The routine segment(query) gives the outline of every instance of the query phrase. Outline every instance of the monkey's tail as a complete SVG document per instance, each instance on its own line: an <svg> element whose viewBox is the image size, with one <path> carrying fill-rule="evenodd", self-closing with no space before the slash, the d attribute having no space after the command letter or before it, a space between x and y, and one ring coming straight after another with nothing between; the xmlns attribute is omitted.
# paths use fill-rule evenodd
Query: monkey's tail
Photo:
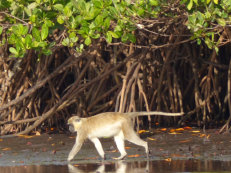
<svg viewBox="0 0 231 173"><path fill-rule="evenodd" d="M128 116L133 117L142 116L155 115L170 116L183 116L184 114L184 112L178 113L173 113L163 112L155 111L151 111L149 112L130 112L126 113Z"/></svg>

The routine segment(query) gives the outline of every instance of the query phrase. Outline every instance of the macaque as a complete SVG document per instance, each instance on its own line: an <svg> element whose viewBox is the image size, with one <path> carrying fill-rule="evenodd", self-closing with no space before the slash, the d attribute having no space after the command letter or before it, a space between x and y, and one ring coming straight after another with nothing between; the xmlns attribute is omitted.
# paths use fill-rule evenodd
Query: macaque
<svg viewBox="0 0 231 173"><path fill-rule="evenodd" d="M91 117L85 118L81 118L78 116L74 116L68 119L69 130L72 132L77 132L76 142L70 152L68 157L68 161L71 161L79 151L84 143L85 139L88 139L93 142L98 152L102 159L105 159L105 154L100 141L99 138L106 137L114 137L114 140L121 155L117 159L119 160L124 159L127 154L125 150L124 143L125 140L129 141L137 145L144 147L144 148L148 158L149 156L148 143L140 139L136 133L133 128L132 118L137 116L152 115L175 116L181 116L185 113L170 113L151 111L153 112L132 112L128 113L110 112L101 113Z"/></svg>

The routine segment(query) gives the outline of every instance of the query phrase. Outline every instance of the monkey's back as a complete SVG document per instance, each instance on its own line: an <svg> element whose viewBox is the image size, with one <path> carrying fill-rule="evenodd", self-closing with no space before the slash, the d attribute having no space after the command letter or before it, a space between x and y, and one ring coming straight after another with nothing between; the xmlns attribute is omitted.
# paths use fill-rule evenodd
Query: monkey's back
<svg viewBox="0 0 231 173"><path fill-rule="evenodd" d="M89 133L88 138L101 137L111 137L117 135L121 131L123 123L126 123L130 118L124 114L123 113L113 112L104 112L106 113L101 113L91 117L87 118L86 122L85 123L85 127L86 125Z"/></svg>

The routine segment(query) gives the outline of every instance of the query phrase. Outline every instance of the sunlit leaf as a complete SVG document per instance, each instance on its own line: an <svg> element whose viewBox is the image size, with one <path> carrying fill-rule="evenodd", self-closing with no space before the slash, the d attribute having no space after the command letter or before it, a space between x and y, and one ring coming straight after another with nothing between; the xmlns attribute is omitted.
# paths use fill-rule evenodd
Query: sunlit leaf
<svg viewBox="0 0 231 173"><path fill-rule="evenodd" d="M6 151L8 151L12 149L10 148L4 148L1 150Z"/></svg>
<svg viewBox="0 0 231 173"><path fill-rule="evenodd" d="M55 3L54 8L59 11L63 11L63 7L64 8L62 4L56 4Z"/></svg>
<svg viewBox="0 0 231 173"><path fill-rule="evenodd" d="M35 135L37 136L41 136L41 133L38 131L36 131Z"/></svg>
<svg viewBox="0 0 231 173"><path fill-rule="evenodd" d="M88 45L87 46L91 44L91 38L89 37L87 37L84 42L86 44L84 45Z"/></svg>
<svg viewBox="0 0 231 173"><path fill-rule="evenodd" d="M225 19L221 18L218 18L216 19L219 25L224 26L226 25L226 23Z"/></svg>
<svg viewBox="0 0 231 173"><path fill-rule="evenodd" d="M190 1L187 6L187 9L190 10L192 9L193 4L193 0L190 0Z"/></svg>
<svg viewBox="0 0 231 173"><path fill-rule="evenodd" d="M182 128L178 128L174 130L178 131L184 131L186 129Z"/></svg>
<svg viewBox="0 0 231 173"><path fill-rule="evenodd" d="M41 33L41 39L44 40L47 38L49 29L47 26L48 25L43 24L42 26Z"/></svg>
<svg viewBox="0 0 231 173"><path fill-rule="evenodd" d="M9 50L12 54L17 55L19 54L17 50L13 47L10 47Z"/></svg>
<svg viewBox="0 0 231 173"><path fill-rule="evenodd" d="M138 134L139 133L140 134L145 133L150 131L147 130L139 130Z"/></svg>
<svg viewBox="0 0 231 173"><path fill-rule="evenodd" d="M171 132L168 134L175 134L173 135L177 134L181 134L183 133L175 132Z"/></svg>
<svg viewBox="0 0 231 173"><path fill-rule="evenodd" d="M201 138L206 136L206 134L200 134L199 137L201 137Z"/></svg>
<svg viewBox="0 0 231 173"><path fill-rule="evenodd" d="M190 132L194 133L200 133L200 131L198 130L195 130Z"/></svg>
<svg viewBox="0 0 231 173"><path fill-rule="evenodd" d="M173 160L170 158L166 158L168 159L164 159L165 161L170 162Z"/></svg>
<svg viewBox="0 0 231 173"><path fill-rule="evenodd" d="M60 14L57 18L57 22L60 24L63 24L64 23L65 17L61 15Z"/></svg>
<svg viewBox="0 0 231 173"><path fill-rule="evenodd" d="M191 127L187 126L182 128L186 129L184 130L191 130L193 128Z"/></svg>
<svg viewBox="0 0 231 173"><path fill-rule="evenodd" d="M3 29L4 28L0 26L0 36L2 33Z"/></svg>
<svg viewBox="0 0 231 173"><path fill-rule="evenodd" d="M170 129L170 131L168 132L172 133L176 131L175 129Z"/></svg>
<svg viewBox="0 0 231 173"><path fill-rule="evenodd" d="M215 4L218 4L218 0L213 0Z"/></svg>
<svg viewBox="0 0 231 173"><path fill-rule="evenodd" d="M148 137L146 138L153 141L157 140L155 138Z"/></svg>
<svg viewBox="0 0 231 173"><path fill-rule="evenodd" d="M136 155L128 155L127 157L131 158L132 157L140 157L140 155L138 154L134 154Z"/></svg>
<svg viewBox="0 0 231 173"><path fill-rule="evenodd" d="M162 131L167 131L167 128L161 128L163 129L159 129Z"/></svg>
<svg viewBox="0 0 231 173"><path fill-rule="evenodd" d="M18 135L18 137L20 137L28 139L33 137L34 136L24 135Z"/></svg>

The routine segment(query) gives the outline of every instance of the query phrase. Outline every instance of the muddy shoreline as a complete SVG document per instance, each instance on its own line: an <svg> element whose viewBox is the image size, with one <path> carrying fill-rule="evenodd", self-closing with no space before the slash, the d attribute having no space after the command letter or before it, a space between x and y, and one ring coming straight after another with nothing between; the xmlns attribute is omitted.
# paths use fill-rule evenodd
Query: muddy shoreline
<svg viewBox="0 0 231 173"><path fill-rule="evenodd" d="M145 131L139 135L149 143L149 147L151 151L151 155L149 160L146 159L144 149L128 142L125 143L128 156L122 163L122 167L126 167L126 171L132 164L144 165L151 164L158 168L158 163L164 167L162 168L168 168L164 165L170 165L178 163L178 167L182 167L181 164L193 165L194 164L205 165L213 163L219 165L226 164L224 171L231 171L231 138L229 134L218 134L216 129L208 130L204 133L199 129L182 130L162 129L155 129L151 131ZM21 169L23 166L29 168L38 166L49 167L55 166L70 171L70 165L75 166L72 168L79 169L85 165L91 165L88 167L99 167L104 165L102 169L108 168L111 163L112 169L116 165L119 167L117 162L111 158L120 156L113 140L109 138L105 139L101 139L102 144L106 154L106 161L102 162L94 146L90 141L86 141L78 154L68 167L67 156L73 145L75 140L75 135L59 134L44 134L40 136L24 136L9 138L0 138L0 172L3 173L3 170L9 167L17 167Z"/></svg>

